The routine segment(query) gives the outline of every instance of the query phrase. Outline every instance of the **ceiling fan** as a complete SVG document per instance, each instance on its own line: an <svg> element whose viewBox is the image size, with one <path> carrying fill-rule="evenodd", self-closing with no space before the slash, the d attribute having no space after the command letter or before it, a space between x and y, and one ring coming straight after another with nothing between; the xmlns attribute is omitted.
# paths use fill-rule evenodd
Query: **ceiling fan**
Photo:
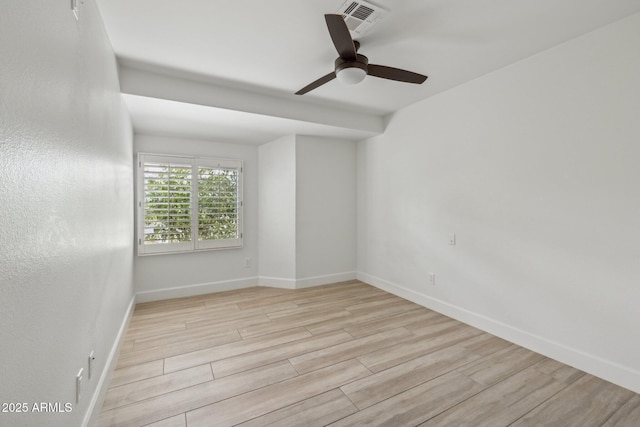
<svg viewBox="0 0 640 427"><path fill-rule="evenodd" d="M391 80L408 83L421 84L426 80L428 76L396 68L381 65L369 64L366 56L357 53L361 43L352 39L351 35L342 15L338 14L326 14L325 19L331 38L339 56L335 61L335 70L311 83L298 91L295 95L302 95L325 84L336 78L344 83L353 85L361 82L368 75Z"/></svg>

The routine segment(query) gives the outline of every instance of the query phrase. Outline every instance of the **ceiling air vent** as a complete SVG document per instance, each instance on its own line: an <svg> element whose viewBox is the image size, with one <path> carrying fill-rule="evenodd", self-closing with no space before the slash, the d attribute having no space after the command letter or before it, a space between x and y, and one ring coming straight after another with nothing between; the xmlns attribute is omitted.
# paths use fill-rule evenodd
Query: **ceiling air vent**
<svg viewBox="0 0 640 427"><path fill-rule="evenodd" d="M384 16L388 11L365 1L354 1L348 0L338 9L337 13L342 14L349 29L353 34L356 37L364 35L372 26Z"/></svg>

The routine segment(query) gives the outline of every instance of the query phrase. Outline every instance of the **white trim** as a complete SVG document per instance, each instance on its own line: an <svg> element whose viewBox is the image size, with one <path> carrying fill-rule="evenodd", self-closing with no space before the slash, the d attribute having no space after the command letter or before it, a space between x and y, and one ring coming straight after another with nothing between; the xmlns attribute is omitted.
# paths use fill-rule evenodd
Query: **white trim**
<svg viewBox="0 0 640 427"><path fill-rule="evenodd" d="M136 298L134 294L132 297L123 320L108 356L105 365L93 394L86 413L82 423L82 427L97 425L97 421L105 398L112 374L115 368L123 338L135 307Z"/></svg>
<svg viewBox="0 0 640 427"><path fill-rule="evenodd" d="M357 275L356 271L351 271L349 272L345 272L325 275L309 277L307 278L297 279L295 285L296 289L304 288L348 281L357 279Z"/></svg>
<svg viewBox="0 0 640 427"><path fill-rule="evenodd" d="M257 276L206 283L180 286L162 289L147 291L141 291L136 293L136 303L140 303L193 296L257 286L264 286L288 289L296 289L310 287L356 279L356 272L353 271L299 279L292 279L262 276Z"/></svg>
<svg viewBox="0 0 640 427"><path fill-rule="evenodd" d="M640 394L640 372L633 369L565 345L508 325L486 316L476 313L406 288L402 286L362 272L357 272L357 279L391 293L492 334L526 348L606 380Z"/></svg>
<svg viewBox="0 0 640 427"><path fill-rule="evenodd" d="M350 272L346 272L296 279L262 276L259 277L259 286L265 286L289 289L299 289L323 285L352 280L357 279L357 274L354 270Z"/></svg>
<svg viewBox="0 0 640 427"><path fill-rule="evenodd" d="M141 291L136 294L136 303L148 302L175 298L179 298L192 296L237 289L245 288L254 286L258 286L258 276L206 283L180 286L150 291Z"/></svg>
<svg viewBox="0 0 640 427"><path fill-rule="evenodd" d="M259 276L259 286L263 286L280 288L289 289L296 289L296 279L279 278L275 277Z"/></svg>
<svg viewBox="0 0 640 427"><path fill-rule="evenodd" d="M232 159L178 155L156 154L144 152L137 152L135 205L136 213L137 256L145 256L195 252L207 250L243 248L243 161L238 159ZM190 191L182 191L185 195L190 193L191 225L191 240L172 243L157 243L153 244L145 242L145 213L146 209L145 186L145 172L147 164L159 164L163 167L168 165L191 170L191 178L189 178ZM227 239L199 240L199 208L201 204L198 188L200 184L199 171L200 167L205 168L232 170L237 171L236 211L237 215L237 222L236 237ZM168 178L171 178L173 172L169 172ZM188 178L181 178L186 182Z"/></svg>

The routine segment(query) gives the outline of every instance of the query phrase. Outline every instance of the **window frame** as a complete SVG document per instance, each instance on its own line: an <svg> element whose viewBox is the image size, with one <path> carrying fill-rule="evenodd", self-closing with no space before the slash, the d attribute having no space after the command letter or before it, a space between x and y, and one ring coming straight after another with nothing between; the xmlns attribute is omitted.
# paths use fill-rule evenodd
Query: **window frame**
<svg viewBox="0 0 640 427"><path fill-rule="evenodd" d="M243 161L236 159L182 155L176 155L138 152L137 159L136 194L135 198L137 232L136 239L138 256L143 256L182 253L187 253L216 250L243 248ZM187 241L170 243L158 243L150 244L145 242L145 174L144 167L145 163L161 163L187 165L191 166L191 175L190 180L191 240ZM200 167L217 169L215 168L237 170L237 191L236 195L237 211L237 237L230 239L220 239L200 240L198 232L199 218L199 202L198 198L199 174Z"/></svg>

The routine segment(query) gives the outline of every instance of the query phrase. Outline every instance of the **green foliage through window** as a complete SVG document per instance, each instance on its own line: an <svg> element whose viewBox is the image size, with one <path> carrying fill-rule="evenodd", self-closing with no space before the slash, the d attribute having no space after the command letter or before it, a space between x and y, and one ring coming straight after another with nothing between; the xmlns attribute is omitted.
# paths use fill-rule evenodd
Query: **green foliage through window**
<svg viewBox="0 0 640 427"><path fill-rule="evenodd" d="M190 166L152 163L144 163L144 243L160 243L186 242L191 240L191 192L192 170Z"/></svg>
<svg viewBox="0 0 640 427"><path fill-rule="evenodd" d="M139 241L140 253L159 253L240 246L242 237L241 162L233 160L179 157L139 154L139 206L140 212L138 226L141 230Z"/></svg>
<svg viewBox="0 0 640 427"><path fill-rule="evenodd" d="M238 169L219 169L204 167L199 167L198 172L199 177L198 182L198 240L231 239L238 237L238 205L237 201L238 185Z"/></svg>

